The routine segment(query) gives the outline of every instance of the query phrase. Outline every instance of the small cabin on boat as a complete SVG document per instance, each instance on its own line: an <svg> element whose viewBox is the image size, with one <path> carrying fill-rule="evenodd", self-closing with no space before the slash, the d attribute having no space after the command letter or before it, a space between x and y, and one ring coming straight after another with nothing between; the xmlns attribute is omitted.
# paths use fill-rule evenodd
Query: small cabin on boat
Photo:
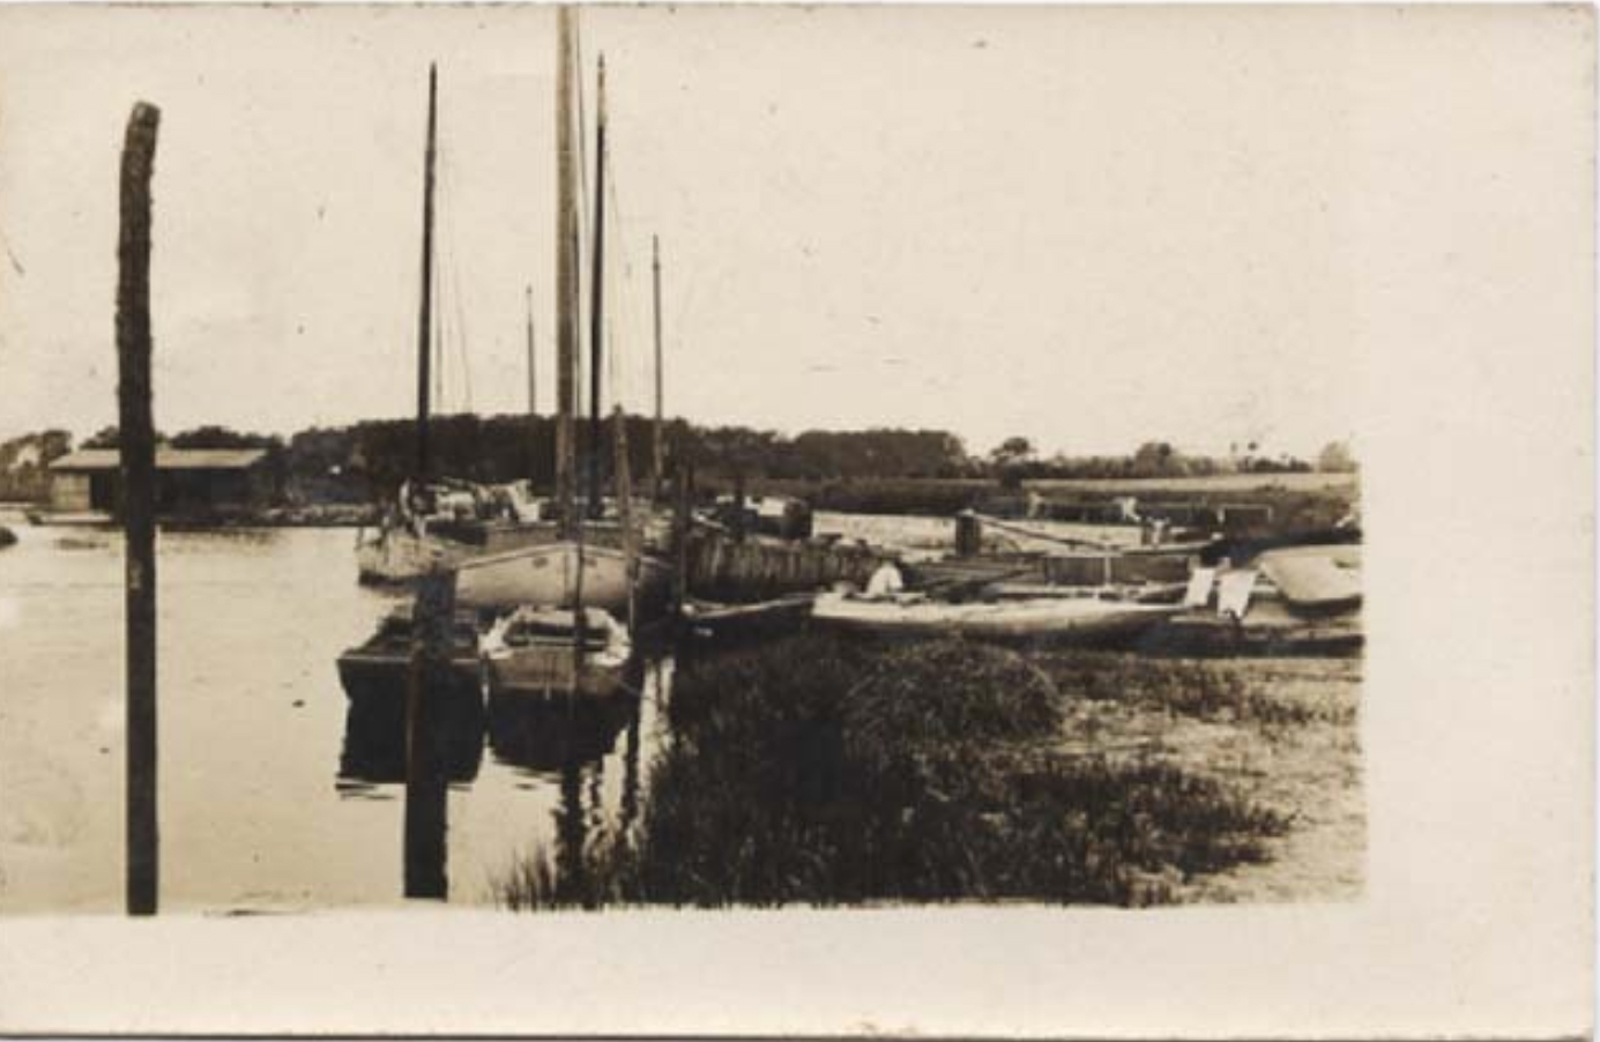
<svg viewBox="0 0 1600 1042"><path fill-rule="evenodd" d="M275 483L266 464L267 452L263 449L180 449L159 447L155 459L158 513L169 515L195 514L265 505L273 496ZM50 509L62 513L102 512L114 515L122 502L122 479L118 449L80 449L50 462Z"/></svg>

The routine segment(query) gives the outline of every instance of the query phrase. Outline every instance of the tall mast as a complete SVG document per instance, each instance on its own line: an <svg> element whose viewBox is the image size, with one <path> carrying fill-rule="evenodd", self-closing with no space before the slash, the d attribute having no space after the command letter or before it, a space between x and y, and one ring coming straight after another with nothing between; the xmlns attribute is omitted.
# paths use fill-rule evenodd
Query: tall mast
<svg viewBox="0 0 1600 1042"><path fill-rule="evenodd" d="M600 465L601 425L601 382L604 267L606 164L606 84L605 63L603 53L598 60L595 211L591 282L590 407L590 435L588 453L588 510L590 518L599 518L601 514Z"/></svg>
<svg viewBox="0 0 1600 1042"><path fill-rule="evenodd" d="M574 48L571 8L562 5L558 10L557 162L557 331L557 399L555 453L555 491L563 534L570 535L577 524L575 477L575 432L573 422L576 396L575 375L578 346L578 252L577 159L573 142L574 99L573 82Z"/></svg>
<svg viewBox="0 0 1600 1042"><path fill-rule="evenodd" d="M663 440L663 387L661 293L661 270L659 244L659 236L652 236L652 260L654 335L654 375L655 389L654 406L652 490L653 498L659 501L663 494L664 447Z"/></svg>
<svg viewBox="0 0 1600 1042"><path fill-rule="evenodd" d="M429 75L427 131L425 154L421 286L418 332L417 440L416 478L425 481L429 476L430 463L429 444L430 384L430 335L432 323L434 202L436 135L436 105L437 87L436 64L430 63Z"/></svg>

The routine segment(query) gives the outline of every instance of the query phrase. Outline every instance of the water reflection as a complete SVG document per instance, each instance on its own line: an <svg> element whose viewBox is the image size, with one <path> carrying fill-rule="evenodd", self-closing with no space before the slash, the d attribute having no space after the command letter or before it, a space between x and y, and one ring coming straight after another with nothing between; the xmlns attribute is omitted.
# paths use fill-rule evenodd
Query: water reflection
<svg viewBox="0 0 1600 1042"><path fill-rule="evenodd" d="M586 861L600 837L629 832L642 814L642 788L671 670L671 661L659 653L635 656L624 668L623 682L609 695L596 695L585 689L548 694L488 690L483 698L460 697L461 686L444 677L430 708L438 715L430 724L444 782L451 788L469 792L482 772L494 773L482 756L487 746L494 768L522 779L516 783L535 807L549 799L542 826L535 825L534 848L544 848L562 892L581 893L587 878ZM395 683L356 685L359 696L348 699L337 784L342 795L360 799L407 800L408 839L400 852L407 893L445 893L449 805L442 786L404 788L407 777L406 685L393 673ZM501 837L526 851L529 836ZM472 873L478 859L469 855L469 864L448 874ZM481 835L483 825L468 823L469 831Z"/></svg>
<svg viewBox="0 0 1600 1042"><path fill-rule="evenodd" d="M404 695L388 700L357 700L349 703L338 771L338 785L342 792L357 794L374 792L373 786L403 784L406 779L406 728ZM445 780L451 784L469 783L478 776L483 754L484 715L481 702L456 699L441 702L436 734L438 759Z"/></svg>
<svg viewBox="0 0 1600 1042"><path fill-rule="evenodd" d="M487 716L489 747L498 761L550 780L564 779L569 767L598 763L613 750L622 731L638 721L639 699L629 691L610 696L559 695L535 698L490 694Z"/></svg>

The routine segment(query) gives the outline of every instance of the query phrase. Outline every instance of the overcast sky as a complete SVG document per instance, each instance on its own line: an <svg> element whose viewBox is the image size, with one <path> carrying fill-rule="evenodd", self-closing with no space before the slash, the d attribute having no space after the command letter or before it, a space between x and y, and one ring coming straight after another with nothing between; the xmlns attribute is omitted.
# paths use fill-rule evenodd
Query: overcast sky
<svg viewBox="0 0 1600 1042"><path fill-rule="evenodd" d="M1203 452L1250 440L1303 455L1357 431L1361 353L1386 348L1362 322L1362 272L1397 231L1364 220L1363 202L1410 154L1482 146L1451 137L1448 110L1437 139L1415 134L1415 79L1383 74L1407 52L1368 46L1369 22L1394 12L1244 9L615 9L582 13L585 60L607 53L617 196L612 292L620 392L632 408L649 408L649 236L663 238L669 413L784 430L899 425L953 429L981 452L1012 433L1067 453L1126 451L1153 437ZM533 285L543 409L552 401L555 18L551 8L0 10L0 437L55 424L85 434L115 419L113 321L118 147L131 103L146 98L163 109L155 179L154 313L158 425L169 432L208 421L267 432L409 413L413 405L425 69L437 59L441 76L441 309L449 334L444 407L506 412L525 408L524 286ZM1468 106L1503 70L1440 63L1429 104Z"/></svg>

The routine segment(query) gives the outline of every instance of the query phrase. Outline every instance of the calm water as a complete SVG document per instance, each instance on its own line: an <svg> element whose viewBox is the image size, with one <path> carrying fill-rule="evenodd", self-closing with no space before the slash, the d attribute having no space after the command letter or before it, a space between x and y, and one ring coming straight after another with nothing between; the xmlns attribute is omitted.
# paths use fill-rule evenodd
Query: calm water
<svg viewBox="0 0 1600 1042"><path fill-rule="evenodd" d="M402 901L403 754L399 731L390 722L352 719L335 670L338 652L364 639L396 598L356 585L352 530L288 529L233 533L162 533L159 543L160 796L163 910L213 911L394 904ZM123 871L122 545L118 532L32 527L0 514L21 539L0 556L0 912L121 909ZM552 856L631 820L660 734L671 663L652 663L642 669L643 696L607 712L492 712L457 724L450 752L447 847L451 902L492 902L491 879L540 845Z"/></svg>

